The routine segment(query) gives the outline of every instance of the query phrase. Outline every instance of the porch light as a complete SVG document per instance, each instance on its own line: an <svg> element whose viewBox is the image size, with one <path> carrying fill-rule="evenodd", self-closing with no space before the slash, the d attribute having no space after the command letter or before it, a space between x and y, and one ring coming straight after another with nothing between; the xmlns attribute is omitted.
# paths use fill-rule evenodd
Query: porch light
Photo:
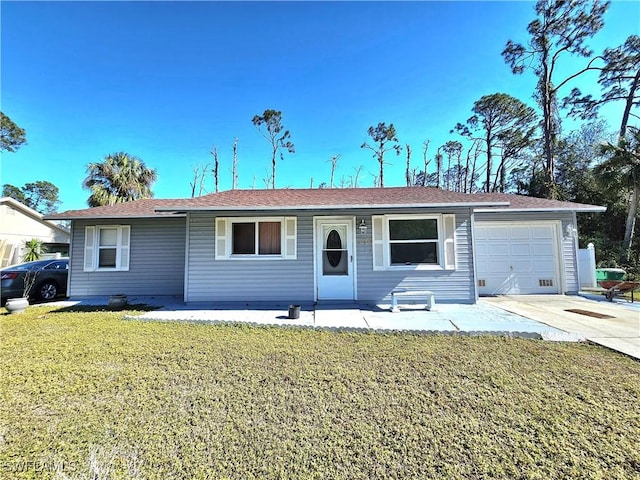
<svg viewBox="0 0 640 480"><path fill-rule="evenodd" d="M572 224L568 224L565 229L565 234L566 238L575 238L577 235L577 231L576 227Z"/></svg>

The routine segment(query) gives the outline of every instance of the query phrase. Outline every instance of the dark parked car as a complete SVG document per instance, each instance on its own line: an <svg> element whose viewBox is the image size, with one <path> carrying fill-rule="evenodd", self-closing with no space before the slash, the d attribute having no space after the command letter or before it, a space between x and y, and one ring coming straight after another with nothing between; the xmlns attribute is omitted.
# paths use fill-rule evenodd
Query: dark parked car
<svg viewBox="0 0 640 480"><path fill-rule="evenodd" d="M29 293L29 297L38 300L48 301L54 299L60 295L66 295L69 262L68 258L62 258L51 260L40 260L7 267L1 270L0 296L3 304L10 298L22 297L24 288L24 279L26 271L32 271L36 274L34 286Z"/></svg>

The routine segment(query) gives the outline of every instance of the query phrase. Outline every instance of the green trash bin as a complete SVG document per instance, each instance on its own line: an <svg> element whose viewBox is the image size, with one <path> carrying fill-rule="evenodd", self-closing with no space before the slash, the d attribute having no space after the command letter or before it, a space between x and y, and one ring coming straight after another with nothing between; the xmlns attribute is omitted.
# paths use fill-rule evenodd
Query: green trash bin
<svg viewBox="0 0 640 480"><path fill-rule="evenodd" d="M624 279L624 275L626 274L625 270L617 268L601 268L596 270L596 277L597 281L612 280L621 281Z"/></svg>

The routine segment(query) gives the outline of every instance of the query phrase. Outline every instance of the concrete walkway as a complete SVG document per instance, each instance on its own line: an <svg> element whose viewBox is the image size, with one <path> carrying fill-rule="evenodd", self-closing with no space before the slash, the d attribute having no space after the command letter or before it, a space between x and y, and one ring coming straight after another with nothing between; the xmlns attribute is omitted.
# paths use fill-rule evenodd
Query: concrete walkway
<svg viewBox="0 0 640 480"><path fill-rule="evenodd" d="M426 311L423 305L403 306L399 313L391 313L388 306L371 306L352 303L302 305L299 319L289 319L288 305L275 303L263 304L237 304L203 303L186 305L179 297L128 297L129 305L142 304L158 308L129 318L141 320L202 322L213 323L240 323L343 330L376 331L400 331L447 334L479 335L488 334L535 338L559 341L590 341L640 359L640 303L630 303L620 299L608 303L601 295L586 295L579 296L549 295L509 296L481 298L476 305L438 304L435 311ZM108 297L92 297L54 303L65 307L76 306L108 305ZM579 310L578 314L567 310Z"/></svg>
<svg viewBox="0 0 640 480"><path fill-rule="evenodd" d="M204 322L213 323L239 323L316 328L338 330L382 331L402 331L432 333L477 335L490 334L567 341L579 341L581 337L564 332L556 328L504 310L484 302L473 305L449 304L438 304L434 311L426 311L423 305L401 306L401 312L391 313L388 306L373 306L354 303L325 303L302 305L299 319L290 319L288 315L288 305L275 303L263 304L246 304L194 303L187 305L177 297L139 297L129 296L129 304L143 304L159 308L128 318L143 320ZM67 306L108 305L108 297L93 297L75 301L58 302Z"/></svg>
<svg viewBox="0 0 640 480"><path fill-rule="evenodd" d="M512 313L526 317L571 334L583 337L587 340L640 359L640 303L628 303L623 299L618 299L614 302L605 301L604 296L593 295L575 296L553 295L530 295L526 296L506 296L486 298L481 301Z"/></svg>

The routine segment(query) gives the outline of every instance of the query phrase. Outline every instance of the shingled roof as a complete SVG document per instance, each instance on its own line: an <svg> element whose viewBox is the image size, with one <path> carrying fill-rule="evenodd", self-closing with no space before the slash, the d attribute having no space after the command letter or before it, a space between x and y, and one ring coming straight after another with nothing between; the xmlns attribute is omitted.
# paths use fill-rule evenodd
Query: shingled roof
<svg viewBox="0 0 640 480"><path fill-rule="evenodd" d="M493 193L468 194L427 187L394 187L390 188L296 189L230 190L187 199L148 199L80 210L75 210L49 215L50 219L112 218L174 216L190 211L291 210L342 209L420 207L433 207L462 206L484 211L498 210L527 211L568 211L589 212L604 211L605 207L509 194Z"/></svg>

